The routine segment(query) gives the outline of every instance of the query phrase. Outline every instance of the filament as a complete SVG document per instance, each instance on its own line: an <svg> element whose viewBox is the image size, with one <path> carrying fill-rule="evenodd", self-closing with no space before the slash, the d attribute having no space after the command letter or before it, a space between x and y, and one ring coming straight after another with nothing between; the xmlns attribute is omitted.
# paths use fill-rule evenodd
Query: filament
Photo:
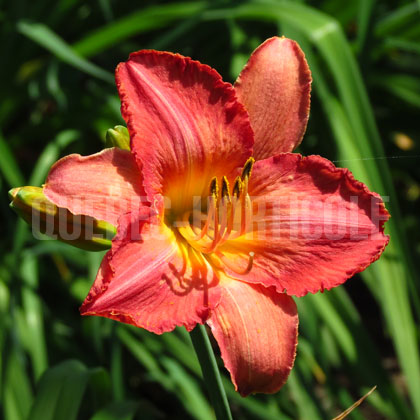
<svg viewBox="0 0 420 420"><path fill-rule="evenodd" d="M248 257L248 262L247 266L244 270L240 271L230 263L229 259L223 254L221 252L217 252L216 254L224 265L227 268L231 271L235 272L236 274L243 275L247 274L252 270L255 254L254 252L249 252Z"/></svg>
<svg viewBox="0 0 420 420"><path fill-rule="evenodd" d="M239 272L232 266L229 260L217 249L227 241L235 239L247 233L250 227L252 218L252 203L248 191L249 182L254 162L254 158L249 158L244 166L241 175L236 178L231 191L227 176L222 177L220 191L218 181L216 177L212 178L209 184L209 199L207 207L207 214L200 213L201 218L203 215L205 219L204 225L200 220L200 232L197 231L198 226L194 226L194 216L191 224L191 215L195 216L197 214L191 211L184 214L182 220L182 226L178 228L179 232L186 240L193 249L211 258L214 253L218 258L222 265L238 274L246 274L250 272L252 268L254 259L254 253L250 251L248 259L248 265L243 271Z"/></svg>

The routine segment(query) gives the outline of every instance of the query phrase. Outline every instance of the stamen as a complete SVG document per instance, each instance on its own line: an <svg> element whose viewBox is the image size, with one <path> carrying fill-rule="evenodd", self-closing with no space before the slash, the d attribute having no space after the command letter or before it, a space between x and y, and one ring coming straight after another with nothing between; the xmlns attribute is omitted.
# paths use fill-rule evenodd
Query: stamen
<svg viewBox="0 0 420 420"><path fill-rule="evenodd" d="M240 213L241 211L240 220L240 229L231 235L229 239L236 239L244 234L248 231L250 222L252 218L252 204L250 198L248 194L248 177L246 176L244 180L241 184L242 188L241 194L239 198L240 202Z"/></svg>
<svg viewBox="0 0 420 420"><path fill-rule="evenodd" d="M224 176L222 180L222 193L221 202L219 206L217 206L215 214L215 222L213 241L209 247L203 247L202 252L206 253L210 253L214 251L221 241L224 236L227 225L228 217L228 210L231 205L231 199L229 189L228 179ZM220 218L220 227L219 224L219 216ZM216 222L217 218L217 224Z"/></svg>
<svg viewBox="0 0 420 420"><path fill-rule="evenodd" d="M242 184L241 177L237 176L237 177L235 180L234 186L233 189L233 196L237 198L239 198L240 195L242 190Z"/></svg>
<svg viewBox="0 0 420 420"><path fill-rule="evenodd" d="M255 254L254 252L249 252L249 257L247 266L245 270L239 271L234 267L231 264L228 258L224 257L226 256L220 252L215 253L223 263L225 267L239 275L245 275L249 273L252 270Z"/></svg>
<svg viewBox="0 0 420 420"><path fill-rule="evenodd" d="M191 212L184 215L183 220L186 227L178 228L180 232L195 250L204 254L209 254L215 252L218 246L231 239L235 239L243 235L248 232L252 217L252 203L248 193L248 185L255 159L251 157L246 162L243 168L241 176L237 176L234 183L231 196L228 178L224 175L221 181L221 189L220 193L217 177L213 177L209 184L209 202L207 206L207 217L205 222L199 233L195 230L199 227L190 224ZM250 257L248 267L244 273L251 271L253 261L253 253L249 253ZM240 226L235 226L236 221ZM202 223L202 218L200 221L200 228Z"/></svg>
<svg viewBox="0 0 420 420"><path fill-rule="evenodd" d="M229 228L232 203L229 188L229 184L225 175L222 180L222 200L220 209L221 215L221 224L219 234L219 238L217 243L213 243L213 249L223 241L223 239L226 235Z"/></svg>
<svg viewBox="0 0 420 420"><path fill-rule="evenodd" d="M215 203L215 208L213 220L214 220L213 231L213 241L214 239L215 241L219 234L219 208L218 203L216 198Z"/></svg>
<svg viewBox="0 0 420 420"><path fill-rule="evenodd" d="M213 218L213 216L215 212L215 202L213 198L214 197L209 197L209 201L207 218L204 225L198 234L196 233L194 223L194 215L193 218L193 224L190 224L190 217L191 213L186 213L183 218L183 223L186 227L188 224L195 236L188 236L188 239L194 241L198 241L202 239L207 233L209 228L210 222Z"/></svg>
<svg viewBox="0 0 420 420"><path fill-rule="evenodd" d="M209 184L209 194L207 210L207 218L205 223L199 234L196 234L194 227L194 218L193 221L193 225L190 224L190 220L191 212L185 213L182 220L183 224L189 227L183 227L179 228L181 235L191 244L195 244L201 240L207 235L208 237L208 231L210 227L211 222L214 218L214 231L216 234L218 227L218 212L217 205L219 190L217 179L217 177L213 177ZM197 246L198 249L201 250L201 246Z"/></svg>
<svg viewBox="0 0 420 420"><path fill-rule="evenodd" d="M229 188L229 183L226 177L227 176L223 176L222 181L222 200L232 201L231 200Z"/></svg>
<svg viewBox="0 0 420 420"><path fill-rule="evenodd" d="M242 173L242 184L241 207L241 227L240 231L239 236L241 236L247 232L249 227L250 222L252 217L252 204L250 198L248 194L248 189L249 179L251 175L252 169L255 159L250 157L245 164Z"/></svg>
<svg viewBox="0 0 420 420"><path fill-rule="evenodd" d="M252 203L250 198L248 194L245 197L245 202L244 207L245 215L243 219L243 223L241 225L241 232L240 234L241 236L245 234L249 231L249 227L252 219Z"/></svg>
<svg viewBox="0 0 420 420"><path fill-rule="evenodd" d="M242 181L243 181L247 178L248 179L250 178L253 166L255 162L255 159L252 157L250 157L246 162L243 168L241 176Z"/></svg>
<svg viewBox="0 0 420 420"><path fill-rule="evenodd" d="M218 200L219 190L217 179L217 177L213 177L210 182L209 187L209 195L210 197L213 196L215 197L216 201Z"/></svg>
<svg viewBox="0 0 420 420"><path fill-rule="evenodd" d="M242 187L242 183L240 177L237 177L234 184L233 191L233 196L228 204L227 209L227 224L226 229L223 235L219 244L220 245L226 242L226 241L230 236L233 228L235 215L235 210L237 203Z"/></svg>
<svg viewBox="0 0 420 420"><path fill-rule="evenodd" d="M244 231L245 233L246 223L247 214L246 210L247 200L246 201L247 195L247 182L245 182L245 190L241 197L241 225L240 234L238 235L242 235Z"/></svg>
<svg viewBox="0 0 420 420"><path fill-rule="evenodd" d="M207 221L206 220L207 227L206 234L212 219L214 219L214 227L213 229L214 233L214 237L216 237L218 233L219 222L218 217L218 204L219 188L217 178L214 176L210 182L209 189L210 198L209 196L209 205L212 210L211 213L209 210Z"/></svg>
<svg viewBox="0 0 420 420"><path fill-rule="evenodd" d="M199 234L196 234L194 230L194 212L193 215L193 226L190 225L191 230L195 236L187 235L189 241L197 242L204 238L208 231L211 222L215 216L217 212L217 205L219 188L218 186L217 177L213 177L209 184L209 190L208 209L207 218L205 223ZM191 215L191 212L185 213L182 220L185 225L189 224L189 220ZM181 230L184 232L184 229ZM216 219L215 222L216 225Z"/></svg>

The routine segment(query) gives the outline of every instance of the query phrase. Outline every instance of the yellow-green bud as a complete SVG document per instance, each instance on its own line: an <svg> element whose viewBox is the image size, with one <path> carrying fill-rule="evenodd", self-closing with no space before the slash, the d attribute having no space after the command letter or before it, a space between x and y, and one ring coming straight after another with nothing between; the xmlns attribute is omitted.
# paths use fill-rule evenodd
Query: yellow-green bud
<svg viewBox="0 0 420 420"><path fill-rule="evenodd" d="M108 129L106 135L106 147L116 147L120 148L124 150L130 150L130 139L129 134L127 128L123 126L118 125L113 128Z"/></svg>
<svg viewBox="0 0 420 420"><path fill-rule="evenodd" d="M79 215L75 215L66 209L58 207L48 200L44 194L42 188L29 186L15 188L9 191L10 207L31 226L35 237L39 232L79 248L91 251L101 251L111 248L111 240L116 232L116 228L112 225L104 221L97 220L89 216Z"/></svg>

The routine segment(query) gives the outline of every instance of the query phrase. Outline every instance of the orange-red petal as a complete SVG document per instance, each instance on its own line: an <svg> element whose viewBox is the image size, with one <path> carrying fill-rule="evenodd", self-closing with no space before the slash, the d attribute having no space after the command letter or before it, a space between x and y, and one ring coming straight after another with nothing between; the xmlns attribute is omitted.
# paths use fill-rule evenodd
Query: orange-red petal
<svg viewBox="0 0 420 420"><path fill-rule="evenodd" d="M119 65L116 72L117 84L122 104L122 114L127 123L131 140L131 148L137 159L142 165L146 191L150 200L154 202L155 194L162 194L172 199L171 208L176 211L192 205L192 197L207 194L209 180L214 176L227 175L237 167L242 165L251 153L253 142L253 135L248 116L243 106L237 102L234 89L230 84L223 82L221 76L210 67L177 54L145 50L131 54L128 61Z"/></svg>
<svg viewBox="0 0 420 420"><path fill-rule="evenodd" d="M248 111L255 136L254 155L255 159L262 159L270 157L282 152L290 152L300 144L305 131L309 115L311 78L311 74L303 52L295 41L285 38L274 37L267 40L255 50L235 83L235 88L239 100Z"/></svg>
<svg viewBox="0 0 420 420"><path fill-rule="evenodd" d="M252 285L240 281L232 280L222 287L222 297L220 303L212 313L208 323L219 345L224 362L231 375L232 381L239 392L243 396L258 392L271 393L277 392L286 381L294 362L297 342L298 317L295 303L292 298L284 294L279 294L272 288L266 288L260 285Z"/></svg>
<svg viewBox="0 0 420 420"><path fill-rule="evenodd" d="M225 258L230 258L236 271L241 272L249 262L248 252L254 252L253 266L249 274L241 276L243 280L276 287L279 292L285 291L290 295L302 296L309 292L313 293L337 286L378 259L390 239L384 232L384 223L389 217L381 198L355 179L348 170L335 167L331 162L319 156L302 157L297 154L282 154L272 158L256 162L253 169L249 189L253 204L253 231L242 237L225 243L218 251L225 253Z"/></svg>
<svg viewBox="0 0 420 420"><path fill-rule="evenodd" d="M220 298L218 280L210 266L204 261L198 261L192 254L184 253L174 233L155 216L144 215L139 219L134 215L127 214L120 218L118 236L113 242L112 248L104 259L95 281L81 309L82 315L96 315L110 318L137 326L158 334L172 330L177 326L185 326L189 331L198 323L204 323Z"/></svg>
<svg viewBox="0 0 420 420"><path fill-rule="evenodd" d="M142 184L142 175L131 153L117 148L111 148L89 156L82 156L75 154L64 157L54 164L49 173L44 188L44 193L49 200L59 207L66 208L74 214L81 214L93 217L99 220L104 220L116 226L119 218L122 214L138 209L145 205L146 199Z"/></svg>

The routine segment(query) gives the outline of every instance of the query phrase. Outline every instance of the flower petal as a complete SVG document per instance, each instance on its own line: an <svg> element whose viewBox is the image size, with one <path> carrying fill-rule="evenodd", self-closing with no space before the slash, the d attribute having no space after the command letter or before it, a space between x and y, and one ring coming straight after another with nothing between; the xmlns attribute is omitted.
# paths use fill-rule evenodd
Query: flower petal
<svg viewBox="0 0 420 420"><path fill-rule="evenodd" d="M74 214L81 214L91 216L99 220L104 220L116 226L120 215L139 208L145 205L146 198L142 185L142 176L131 153L117 148L111 148L89 156L83 156L72 154L61 159L51 168L44 187L44 192L47 198L59 207L67 208Z"/></svg>
<svg viewBox="0 0 420 420"><path fill-rule="evenodd" d="M234 89L230 84L223 82L220 75L214 70L207 66L177 54L144 50L130 55L128 62L119 64L116 73L117 84L122 104L122 114L127 123L131 140L131 148L142 167L145 180L145 188L151 203L155 194L163 194L172 200L172 208L176 210L186 205L191 205L193 196L202 196L204 190L207 196L208 183L213 176L227 175L235 168L242 165L252 151L253 135L248 116L242 105L237 102Z"/></svg>
<svg viewBox="0 0 420 420"><path fill-rule="evenodd" d="M220 298L220 291L217 278L208 263L194 255L184 253L182 247L177 241L175 234L154 216L141 215L144 220L132 219L135 215L127 214L120 218L117 239L113 241L112 249L104 259L95 281L81 309L82 315L96 315L110 318L137 326L158 334L172 330L177 326L184 325L189 331L198 323L204 323Z"/></svg>
<svg viewBox="0 0 420 420"><path fill-rule="evenodd" d="M381 198L376 194L369 191L365 185L357 181L347 169L336 168L331 162L318 156L311 156L304 158L297 154L283 154L272 158L256 162L253 169L249 190L253 204L253 231L236 240L229 241L220 250L230 262L235 271L243 272L249 261L248 252L254 252L253 267L249 273L240 277L244 280L276 287L279 292L287 291L289 295L301 296L337 286L378 259L390 239L384 232L384 223L389 217Z"/></svg>
<svg viewBox="0 0 420 420"><path fill-rule="evenodd" d="M266 288L260 285L251 285L240 281L230 280L222 289L222 298L217 308L213 311L208 323L219 345L226 368L230 371L233 384L243 397L256 392L272 393L277 392L286 381L294 362L297 342L297 335L298 319L296 306L292 298L286 295L275 292L274 288Z"/></svg>
<svg viewBox="0 0 420 420"><path fill-rule="evenodd" d="M290 152L300 144L305 131L309 115L310 99L311 74L303 53L296 42L286 38L273 37L267 40L255 50L235 83L235 88L239 100L248 111L255 137L254 154L255 159L264 159L282 152Z"/></svg>

